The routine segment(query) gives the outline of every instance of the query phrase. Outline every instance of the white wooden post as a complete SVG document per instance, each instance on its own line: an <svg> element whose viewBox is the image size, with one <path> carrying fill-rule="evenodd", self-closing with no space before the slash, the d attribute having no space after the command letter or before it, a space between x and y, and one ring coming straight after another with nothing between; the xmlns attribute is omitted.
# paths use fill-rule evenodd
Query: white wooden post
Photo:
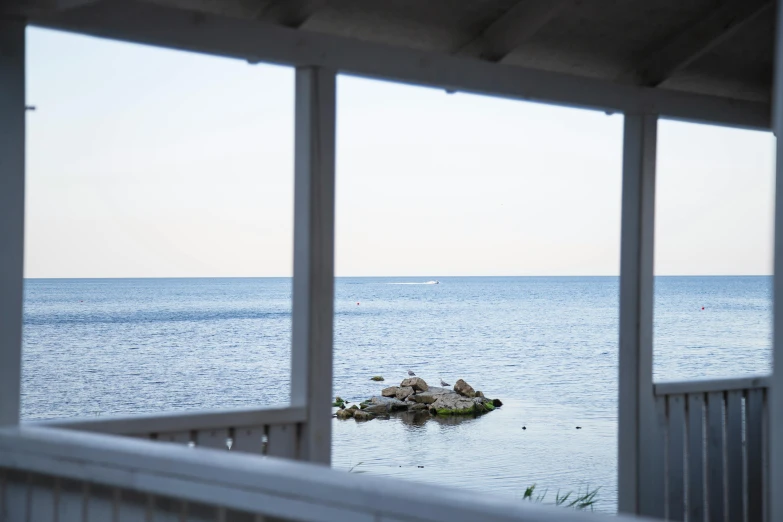
<svg viewBox="0 0 783 522"><path fill-rule="evenodd" d="M776 161L775 172L776 188L775 199L773 289L773 371L770 383L768 402L769 438L769 485L764 491L775 493L768 495L769 511L769 520L783 520L783 495L778 494L783 486L783 143L780 136L783 131L783 1L779 0L777 8L777 22L776 26L773 95L772 129L776 136Z"/></svg>
<svg viewBox="0 0 783 522"><path fill-rule="evenodd" d="M0 426L18 424L20 415L20 391L22 326L25 172L25 24L24 20L0 18Z"/></svg>
<svg viewBox="0 0 783 522"><path fill-rule="evenodd" d="M653 431L656 416L652 377L653 267L657 115L626 114L624 122L620 292L619 386L618 435L618 511L625 513L663 514L662 469L657 471L655 466L662 466L663 455L648 455L653 446L659 444ZM655 498L659 489L652 483L658 479L656 473L660 474L660 498ZM653 462L660 457L661 461Z"/></svg>
<svg viewBox="0 0 783 522"><path fill-rule="evenodd" d="M305 408L307 419L300 441L300 458L327 465L331 464L331 417L333 361L334 267L335 172L336 81L335 71L317 67L304 67L296 69L295 136L295 196L293 310L291 404Z"/></svg>

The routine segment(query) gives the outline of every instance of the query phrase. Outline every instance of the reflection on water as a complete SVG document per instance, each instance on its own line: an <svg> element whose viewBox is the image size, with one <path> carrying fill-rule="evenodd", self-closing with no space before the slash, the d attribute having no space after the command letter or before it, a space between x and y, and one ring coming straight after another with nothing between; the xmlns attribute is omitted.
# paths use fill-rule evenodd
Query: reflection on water
<svg viewBox="0 0 783 522"><path fill-rule="evenodd" d="M334 466L343 469L352 468L374 474L433 484L443 484L506 495L521 499L526 487L535 483L539 491L549 490L552 497L559 488L565 491L601 486L597 510L614 511L616 503L615 467L616 459L616 424L614 420L551 404L540 404L509 400L501 408L480 417L431 417L406 413L393 415L387 420L376 420L362 423L334 420Z"/></svg>

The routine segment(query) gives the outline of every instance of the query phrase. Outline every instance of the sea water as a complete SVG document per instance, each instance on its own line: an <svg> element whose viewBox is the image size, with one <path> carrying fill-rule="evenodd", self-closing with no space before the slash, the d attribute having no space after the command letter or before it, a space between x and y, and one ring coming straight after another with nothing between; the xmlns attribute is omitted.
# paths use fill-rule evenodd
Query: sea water
<svg viewBox="0 0 783 522"><path fill-rule="evenodd" d="M356 402L404 379L409 368L432 385L461 378L505 406L477 419L436 419L415 423L396 418L361 423L333 420L333 463L336 468L520 497L532 483L552 501L556 492L600 487L596 509L612 511L616 509L618 340L619 290L617 277L409 277L405 278L339 278L336 283L334 393ZM179 410L261 406L286 403L289 398L291 281L286 278L217 279L132 279L26 280L25 296L22 405L24 419L114 415ZM771 355L771 277L657 277L655 283L655 380L756 375L769 372ZM375 374L385 377L384 383L369 380Z"/></svg>

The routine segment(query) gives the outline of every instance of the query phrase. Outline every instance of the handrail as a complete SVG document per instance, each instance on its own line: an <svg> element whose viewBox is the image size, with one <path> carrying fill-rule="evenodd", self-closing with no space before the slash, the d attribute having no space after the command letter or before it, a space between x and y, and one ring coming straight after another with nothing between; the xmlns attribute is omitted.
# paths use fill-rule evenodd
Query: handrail
<svg viewBox="0 0 783 522"><path fill-rule="evenodd" d="M487 493L467 493L458 489L431 486L424 488L414 483L383 477L361 476L317 465L280 459L221 452L209 449L198 451L183 446L108 435L23 425L18 427L0 429L0 468L10 469L84 481L166 497L286 519L309 522L324 521L400 521L473 522L477 520L543 522L585 522L609 519L607 515L574 512L563 508L532 504ZM627 516L611 517L616 522L638 521L643 519Z"/></svg>
<svg viewBox="0 0 783 522"><path fill-rule="evenodd" d="M27 426L59 428L109 434L128 435L136 435L191 430L204 430L264 425L292 424L306 422L304 407L282 407L260 408L255 407L225 410L216 410L146 414L125 416L116 416L81 419L64 419L23 422Z"/></svg>
<svg viewBox="0 0 783 522"><path fill-rule="evenodd" d="M769 388L770 376L752 376L748 377L723 379L702 379L683 381L660 382L654 384L654 395L658 396L697 393L703 393L764 388Z"/></svg>

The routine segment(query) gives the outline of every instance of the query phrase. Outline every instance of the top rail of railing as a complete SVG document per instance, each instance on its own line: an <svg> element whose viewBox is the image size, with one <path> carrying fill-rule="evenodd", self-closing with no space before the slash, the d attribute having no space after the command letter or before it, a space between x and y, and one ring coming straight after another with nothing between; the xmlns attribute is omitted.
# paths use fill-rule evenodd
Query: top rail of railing
<svg viewBox="0 0 783 522"><path fill-rule="evenodd" d="M766 388L769 386L770 376L750 376L746 377L725 379L701 379L685 381L661 382L654 384L654 392L655 396L715 392Z"/></svg>
<svg viewBox="0 0 783 522"><path fill-rule="evenodd" d="M143 435L151 433L190 430L206 430L233 427L238 428L247 426L293 424L306 421L304 408L298 407L282 406L265 408L246 408L238 409L164 413L102 417L79 419L63 419L27 422L26 425L41 427L50 427L85 431L99 433L123 435Z"/></svg>
<svg viewBox="0 0 783 522"><path fill-rule="evenodd" d="M94 483L114 488L168 497L289 520L315 521L397 522L408 521L473 522L477 520L539 522L640 521L637 517L603 515L577 512L559 507L538 505L490 494L435 486L424 488L415 483L388 478L357 475L323 466L287 460L207 450L195 451L183 446L109 435L53 428L22 426L0 429L0 468Z"/></svg>

